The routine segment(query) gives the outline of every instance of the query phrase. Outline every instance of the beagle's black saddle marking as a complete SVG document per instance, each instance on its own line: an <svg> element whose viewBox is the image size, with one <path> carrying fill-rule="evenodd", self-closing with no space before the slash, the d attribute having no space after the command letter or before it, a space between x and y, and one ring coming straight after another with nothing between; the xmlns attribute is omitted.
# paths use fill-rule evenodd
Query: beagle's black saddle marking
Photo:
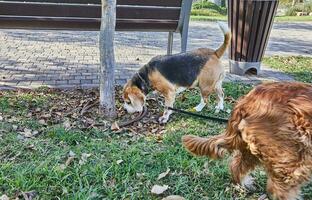
<svg viewBox="0 0 312 200"><path fill-rule="evenodd" d="M205 56L199 55L194 52L188 52L182 53L172 55L158 56L152 58L150 62L141 68L138 73L133 76L132 80L132 84L136 86L140 89L146 94L150 91L150 84L148 74L156 70L169 81L174 84L184 87L190 87L194 82L197 78L201 70L209 59L209 56Z"/></svg>
<svg viewBox="0 0 312 200"><path fill-rule="evenodd" d="M182 53L173 55L165 56L158 56L153 58L148 64L149 68L152 70L157 70L168 80L172 83L176 84L180 86L187 87L191 86L197 78L200 71L205 64L208 60L208 57L205 57L197 55L193 52Z"/></svg>

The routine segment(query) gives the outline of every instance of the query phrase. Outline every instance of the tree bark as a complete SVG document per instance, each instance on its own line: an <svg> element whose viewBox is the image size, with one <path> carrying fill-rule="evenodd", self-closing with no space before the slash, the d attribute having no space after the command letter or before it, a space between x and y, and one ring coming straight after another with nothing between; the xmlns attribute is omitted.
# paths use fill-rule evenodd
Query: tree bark
<svg viewBox="0 0 312 200"><path fill-rule="evenodd" d="M100 107L99 105L100 110L106 118L112 119L116 117L115 98L115 92L114 88L115 82L115 67L114 44L114 37L116 17L116 0L101 0L102 4L102 13L100 34L99 38L100 52Z"/></svg>

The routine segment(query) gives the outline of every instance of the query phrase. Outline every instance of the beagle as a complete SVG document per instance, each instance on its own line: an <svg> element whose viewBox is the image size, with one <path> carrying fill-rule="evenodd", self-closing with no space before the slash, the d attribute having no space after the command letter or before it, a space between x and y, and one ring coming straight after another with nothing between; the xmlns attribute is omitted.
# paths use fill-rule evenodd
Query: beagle
<svg viewBox="0 0 312 200"><path fill-rule="evenodd" d="M224 96L222 88L222 82L225 76L225 71L219 60L229 46L231 38L231 33L226 25L219 23L220 28L224 35L224 42L216 51L208 48L200 48L189 52L163 56L157 56L151 59L149 63L145 65L128 81L124 87L123 92L124 108L130 113L138 112L142 111L146 100L146 96L150 91L155 90L165 97L165 106L172 107L174 103L177 92L180 92L184 88L190 88L198 86L201 92L201 101L194 109L198 112L202 110L207 103L208 97L212 92L216 92L217 96L217 101L216 112L223 109L223 100ZM159 123L166 123L168 120L172 112L171 110L165 109L163 114L159 119Z"/></svg>

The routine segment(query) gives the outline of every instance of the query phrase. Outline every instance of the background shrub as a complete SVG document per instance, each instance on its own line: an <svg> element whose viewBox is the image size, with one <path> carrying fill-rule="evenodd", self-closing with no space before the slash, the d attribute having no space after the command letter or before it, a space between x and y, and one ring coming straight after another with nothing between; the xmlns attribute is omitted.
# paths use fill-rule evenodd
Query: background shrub
<svg viewBox="0 0 312 200"><path fill-rule="evenodd" d="M200 16L219 16L222 15L218 12L214 10L206 9L194 9L191 11L191 15Z"/></svg>
<svg viewBox="0 0 312 200"><path fill-rule="evenodd" d="M205 1L200 1L193 3L192 12L191 14L194 15L211 16L226 15L227 13L227 8L225 7L221 7L213 3L208 1L209 0L203 0Z"/></svg>
<svg viewBox="0 0 312 200"><path fill-rule="evenodd" d="M285 15L288 16L296 16L297 14L297 12L305 12L309 13L312 12L312 2L309 3L299 4L298 4L294 6L288 6L288 8L286 10Z"/></svg>

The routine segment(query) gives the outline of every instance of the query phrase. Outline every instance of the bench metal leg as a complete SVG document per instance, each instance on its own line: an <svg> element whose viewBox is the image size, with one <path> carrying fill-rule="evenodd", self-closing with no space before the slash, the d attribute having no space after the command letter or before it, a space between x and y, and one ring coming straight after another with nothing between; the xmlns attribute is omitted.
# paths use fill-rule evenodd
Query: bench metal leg
<svg viewBox="0 0 312 200"><path fill-rule="evenodd" d="M167 55L172 55L173 43L173 32L169 32L168 37L168 42L167 51Z"/></svg>
<svg viewBox="0 0 312 200"><path fill-rule="evenodd" d="M189 23L189 16L186 16L184 20L184 23L183 28L181 34L181 52L186 52L187 46L188 35Z"/></svg>
<svg viewBox="0 0 312 200"><path fill-rule="evenodd" d="M188 31L184 29L188 29L188 27L184 27L183 32L181 34L181 52L186 52L187 47Z"/></svg>

